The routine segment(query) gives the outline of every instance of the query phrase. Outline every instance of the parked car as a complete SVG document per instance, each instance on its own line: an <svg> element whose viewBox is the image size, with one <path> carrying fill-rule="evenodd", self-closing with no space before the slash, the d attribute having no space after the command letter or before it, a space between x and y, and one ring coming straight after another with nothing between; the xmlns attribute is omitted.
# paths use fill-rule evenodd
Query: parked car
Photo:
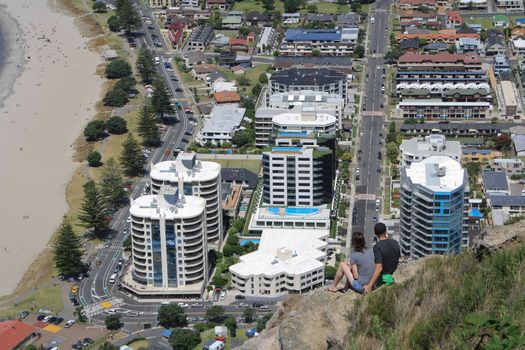
<svg viewBox="0 0 525 350"><path fill-rule="evenodd" d="M52 322L54 325L58 325L60 324L65 320L62 317L58 317Z"/></svg>
<svg viewBox="0 0 525 350"><path fill-rule="evenodd" d="M83 344L85 346L87 346L94 343L94 340L88 337L86 337L85 339L84 337Z"/></svg>
<svg viewBox="0 0 525 350"><path fill-rule="evenodd" d="M21 320L27 317L30 313L29 311L25 310L23 311L19 314L19 320Z"/></svg>
<svg viewBox="0 0 525 350"><path fill-rule="evenodd" d="M245 296L243 295L236 295L235 298L237 300L244 300L245 298Z"/></svg>
<svg viewBox="0 0 525 350"><path fill-rule="evenodd" d="M64 325L65 328L68 328L72 326L76 321L73 319L66 321L66 323Z"/></svg>
<svg viewBox="0 0 525 350"><path fill-rule="evenodd" d="M45 319L46 315L42 314L40 314L37 316L37 320L39 321L43 321Z"/></svg>

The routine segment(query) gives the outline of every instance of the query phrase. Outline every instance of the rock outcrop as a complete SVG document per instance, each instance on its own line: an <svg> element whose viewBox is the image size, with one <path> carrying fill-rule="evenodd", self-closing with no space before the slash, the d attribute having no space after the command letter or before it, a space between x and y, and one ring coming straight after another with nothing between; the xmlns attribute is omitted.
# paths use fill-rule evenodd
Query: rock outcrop
<svg viewBox="0 0 525 350"><path fill-rule="evenodd" d="M307 294L290 296L282 304L280 308L267 323L267 327L259 336L244 343L241 349L246 350L283 350L310 349L314 350L329 349L339 350L346 349L349 329L351 324L351 311L355 301L364 297L351 291L344 293L333 293L322 290L317 290ZM477 255L487 254L512 244L517 241L520 236L524 239L525 222L486 230L473 244L473 250ZM396 282L401 283L415 275L427 259L421 259L404 264L401 264L395 274Z"/></svg>

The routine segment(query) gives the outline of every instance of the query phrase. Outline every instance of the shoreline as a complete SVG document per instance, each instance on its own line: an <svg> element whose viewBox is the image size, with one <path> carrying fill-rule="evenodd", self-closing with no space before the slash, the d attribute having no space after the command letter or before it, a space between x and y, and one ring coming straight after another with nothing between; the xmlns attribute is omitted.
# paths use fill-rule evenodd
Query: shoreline
<svg viewBox="0 0 525 350"><path fill-rule="evenodd" d="M8 85L13 91L0 102L0 156L4 161L4 171L0 176L0 190L6 198L0 206L0 219L4 224L0 237L0 265L11 267L0 271L0 277L3 282L0 286L0 295L3 299L17 293L21 286L32 282L26 280L32 273L43 272L32 270L45 260L47 269L45 273L49 274L50 240L58 227L62 218L70 210L66 195L67 187L81 163L74 162L75 150L73 145L81 133L84 125L96 115L96 104L100 99L103 82L96 73L98 65L103 62L97 51L89 49L89 42L94 36L83 35L76 22L77 14L70 14L55 1L33 2L26 0L5 4L6 0L0 0L0 17L3 33L6 37L6 50L13 56L13 51L26 61L25 68L16 67L16 60L11 62L15 67L4 65L0 78L0 84L9 77L13 82ZM4 18L8 10L12 21L23 34L17 36L8 30L4 32ZM7 47L18 39L25 40L21 52ZM33 274L33 283L38 284Z"/></svg>

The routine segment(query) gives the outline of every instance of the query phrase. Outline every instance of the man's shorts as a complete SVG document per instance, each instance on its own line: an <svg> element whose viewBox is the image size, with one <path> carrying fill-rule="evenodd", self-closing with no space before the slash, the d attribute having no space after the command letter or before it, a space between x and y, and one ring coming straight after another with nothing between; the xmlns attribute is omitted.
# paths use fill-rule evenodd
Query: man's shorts
<svg viewBox="0 0 525 350"><path fill-rule="evenodd" d="M358 281L357 280L353 280L351 284L351 287L355 292L360 293L362 294L364 291L364 286Z"/></svg>

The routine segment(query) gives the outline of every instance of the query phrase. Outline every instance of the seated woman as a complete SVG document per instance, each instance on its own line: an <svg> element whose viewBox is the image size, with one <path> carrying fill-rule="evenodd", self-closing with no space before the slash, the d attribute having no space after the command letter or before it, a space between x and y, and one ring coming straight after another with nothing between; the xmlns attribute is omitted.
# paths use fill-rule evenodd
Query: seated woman
<svg viewBox="0 0 525 350"><path fill-rule="evenodd" d="M369 281L373 274L375 267L373 249L366 249L364 234L360 232L354 232L351 239L351 243L353 250L348 261L341 262L338 268L333 282L327 289L328 291L337 292L338 290L337 286L344 275L348 281L342 291L345 291L350 288L359 293L363 293L364 287Z"/></svg>

